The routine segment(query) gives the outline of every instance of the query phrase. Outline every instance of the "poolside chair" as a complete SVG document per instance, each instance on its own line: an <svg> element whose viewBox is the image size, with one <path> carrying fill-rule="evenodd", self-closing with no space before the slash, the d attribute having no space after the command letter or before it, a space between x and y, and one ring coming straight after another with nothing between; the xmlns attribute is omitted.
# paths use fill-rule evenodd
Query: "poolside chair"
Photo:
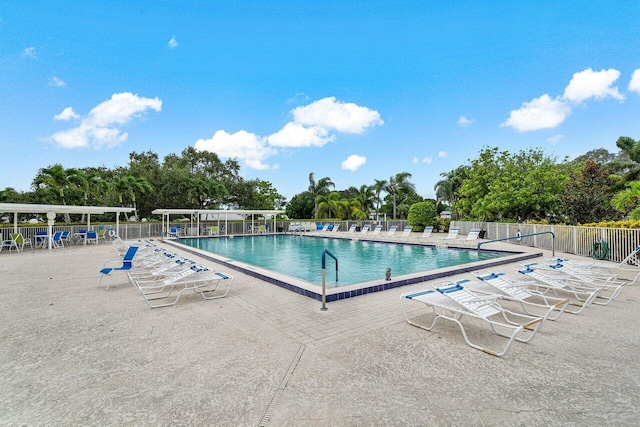
<svg viewBox="0 0 640 427"><path fill-rule="evenodd" d="M495 356L503 356L509 349L514 341L529 342L540 328L543 318L508 312L498 303L499 295L488 295L480 296L465 289L462 285L449 282L434 285L435 289L424 290L402 294L401 299L402 306L406 321L411 325L429 331L433 329L439 319L451 320L459 326L466 344L474 348ZM464 326L460 320L465 316L481 320L489 325L493 332L499 336L507 338L507 342L503 348L499 350L491 349L474 343L469 339ZM430 325L419 323L409 317L405 303L408 301L420 302L430 308L435 317ZM529 333L528 338L521 338L517 335ZM515 319L524 320L524 323L514 321ZM495 319L497 317L502 320Z"/></svg>
<svg viewBox="0 0 640 427"><path fill-rule="evenodd" d="M97 239L99 243L100 240L105 241L106 241L106 234L107 230L104 228L102 228L98 230L97 235Z"/></svg>
<svg viewBox="0 0 640 427"><path fill-rule="evenodd" d="M332 229L331 232L337 233L339 230L340 226L339 222L338 224L335 224Z"/></svg>
<svg viewBox="0 0 640 427"><path fill-rule="evenodd" d="M19 253L24 250L25 245L30 247L34 249L30 238L26 238L20 233L10 233L10 239L2 242L2 246L0 248L0 252L3 248L7 248L10 251L14 249Z"/></svg>
<svg viewBox="0 0 640 427"><path fill-rule="evenodd" d="M324 224L319 231L323 233L329 231L329 224Z"/></svg>
<svg viewBox="0 0 640 427"><path fill-rule="evenodd" d="M138 246L130 246L125 254L122 258L114 259L108 259L104 261L103 267L100 271L101 276L97 287L100 287L102 280L105 276L109 276L109 280L105 289L108 290L110 286L111 282L111 273L118 271L123 271L125 272L133 268L133 260L139 248ZM121 262L121 266L117 267L112 267L108 265Z"/></svg>
<svg viewBox="0 0 640 427"><path fill-rule="evenodd" d="M618 296L627 282L619 280L617 275L613 274L607 274L600 272L591 272L578 268L574 268L563 263L557 262L549 265L528 264L527 266L533 266L541 268L544 271L549 271L551 276L558 273L562 275L557 277L573 279L592 287L601 288L594 303L600 305L606 305Z"/></svg>
<svg viewBox="0 0 640 427"><path fill-rule="evenodd" d="M442 237L439 239L445 240L449 240L456 239L460 231L460 227L454 226L452 227L450 227L447 236L443 237Z"/></svg>
<svg viewBox="0 0 640 427"><path fill-rule="evenodd" d="M422 239L426 239L430 237L432 233L434 227L432 226L428 226L424 228L423 232L419 237L419 239L424 238Z"/></svg>
<svg viewBox="0 0 640 427"><path fill-rule="evenodd" d="M64 247L65 243L68 247L71 244L70 231L66 230L64 231L62 231L62 233L60 237L60 242Z"/></svg>
<svg viewBox="0 0 640 427"><path fill-rule="evenodd" d="M565 310L567 313L578 314L593 303L601 289L583 285L581 281L564 278L560 278L548 275L538 269L532 268L530 266L517 268L517 272L530 279L535 281L530 283L526 288L540 295L547 295L550 293L559 298L561 294L568 294L576 299L570 301L567 305L579 307L577 310Z"/></svg>
<svg viewBox="0 0 640 427"><path fill-rule="evenodd" d="M352 224L347 232L348 233L355 233L355 231L357 227L355 224Z"/></svg>
<svg viewBox="0 0 640 427"><path fill-rule="evenodd" d="M620 280L625 280L627 285L631 285L637 282L640 277L640 246L638 246L627 255L622 261L618 263L610 261L586 261L570 259L554 258L547 258L551 262L561 262L568 266L574 266L586 271L608 274L616 274Z"/></svg>
<svg viewBox="0 0 640 427"><path fill-rule="evenodd" d="M386 235L386 237L393 237L396 231L397 231L397 226L395 225L391 225Z"/></svg>
<svg viewBox="0 0 640 427"><path fill-rule="evenodd" d="M360 232L360 234L367 234L370 230L370 224L365 224L362 228Z"/></svg>
<svg viewBox="0 0 640 427"><path fill-rule="evenodd" d="M412 226L405 226L404 230L403 231L400 235L399 237L401 238L408 237L411 235L412 230Z"/></svg>
<svg viewBox="0 0 640 427"><path fill-rule="evenodd" d="M541 311L544 319L555 321L561 316L569 303L569 299L547 296L532 292L526 287L532 282L528 281L511 278L504 273L498 273L490 271L475 271L471 273L481 282L473 282L469 281L465 286L471 290L486 293L492 293L504 295L504 299L516 301L520 303L523 310L528 314L534 315Z"/></svg>
<svg viewBox="0 0 640 427"><path fill-rule="evenodd" d="M44 248L48 246L48 232L46 231L36 231L34 237L34 247L39 248L37 247L41 247Z"/></svg>
<svg viewBox="0 0 640 427"><path fill-rule="evenodd" d="M471 229L467 235L466 237L460 238L456 238L453 240L457 243L460 243L465 244L466 242L470 242L477 241L479 237L480 231L480 229Z"/></svg>
<svg viewBox="0 0 640 427"><path fill-rule="evenodd" d="M175 305L185 291L192 290L208 300L222 298L227 295L234 277L224 273L211 271L205 266L197 265L161 280L154 280L150 281L138 280L135 281L136 286L150 308L157 308ZM213 294L223 282L226 284L226 290L221 293ZM151 301L164 300L170 298L174 291L177 291L175 298L167 302L154 303Z"/></svg>
<svg viewBox="0 0 640 427"><path fill-rule="evenodd" d="M55 231L52 237L52 247L55 248L60 248L64 246L62 239L62 236L63 232L61 231Z"/></svg>
<svg viewBox="0 0 640 427"><path fill-rule="evenodd" d="M379 235L383 227L381 226L383 225L377 225L374 229L372 233L374 235Z"/></svg>
<svg viewBox="0 0 640 427"><path fill-rule="evenodd" d="M94 242L92 243L98 244L99 243L98 239L98 235L96 231L87 231L85 239L85 243L89 243Z"/></svg>
<svg viewBox="0 0 640 427"><path fill-rule="evenodd" d="M168 237L179 237L180 233L180 228L178 227L169 227L169 231L166 233Z"/></svg>

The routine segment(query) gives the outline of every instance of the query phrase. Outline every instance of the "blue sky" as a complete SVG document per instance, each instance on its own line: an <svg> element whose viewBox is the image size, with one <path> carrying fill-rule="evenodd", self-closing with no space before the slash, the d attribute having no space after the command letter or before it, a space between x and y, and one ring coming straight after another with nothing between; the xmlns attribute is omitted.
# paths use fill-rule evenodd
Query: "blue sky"
<svg viewBox="0 0 640 427"><path fill-rule="evenodd" d="M407 171L421 196L434 197L433 187L441 175L473 159L484 146L513 152L535 147L561 159L602 147L617 153L615 142L622 135L640 140L640 3L636 1L538 1L534 2L454 1L109 1L8 1L0 5L0 187L27 191L39 168L59 163L65 167L126 166L130 152L154 151L162 158L190 146L216 152L221 158L238 157L243 177L267 180L288 199L308 188L308 174L333 179L338 190L373 182Z"/></svg>

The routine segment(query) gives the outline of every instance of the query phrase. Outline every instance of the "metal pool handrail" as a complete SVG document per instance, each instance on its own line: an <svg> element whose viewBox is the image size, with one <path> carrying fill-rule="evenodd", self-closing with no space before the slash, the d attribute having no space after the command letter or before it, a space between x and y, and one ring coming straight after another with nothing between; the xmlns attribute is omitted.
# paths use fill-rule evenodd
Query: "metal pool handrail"
<svg viewBox="0 0 640 427"><path fill-rule="evenodd" d="M552 238L552 256L555 256L555 234L550 231L543 231L545 232L540 232L529 234L524 235L518 234L515 236L481 242L477 244L477 250L479 251L482 245L490 243L511 240L515 239L519 240L523 237L527 237L545 234L551 234Z"/></svg>
<svg viewBox="0 0 640 427"><path fill-rule="evenodd" d="M326 255L328 255L335 260L336 280L337 283L338 279L338 259L325 248L322 253L322 306L321 311L327 311L326 302L326 286L325 282L326 274Z"/></svg>

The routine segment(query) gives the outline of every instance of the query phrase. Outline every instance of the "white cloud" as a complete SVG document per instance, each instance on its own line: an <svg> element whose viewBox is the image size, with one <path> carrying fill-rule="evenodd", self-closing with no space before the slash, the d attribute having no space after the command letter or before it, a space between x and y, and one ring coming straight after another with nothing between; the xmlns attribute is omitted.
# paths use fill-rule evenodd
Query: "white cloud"
<svg viewBox="0 0 640 427"><path fill-rule="evenodd" d="M415 164L421 163L430 164L432 163L432 157L426 157L422 159L421 160L416 157L413 157L412 162Z"/></svg>
<svg viewBox="0 0 640 427"><path fill-rule="evenodd" d="M80 117L79 115L75 113L72 107L66 107L60 114L56 115L54 115L53 119L59 121L67 121L72 119L76 119Z"/></svg>
<svg viewBox="0 0 640 427"><path fill-rule="evenodd" d="M629 90L640 94L640 69L636 69L632 74L631 80L628 87Z"/></svg>
<svg viewBox="0 0 640 427"><path fill-rule="evenodd" d="M269 165L264 162L268 157L278 154L278 148L321 147L337 139L335 134L330 134L331 130L346 133L361 133L370 127L383 124L378 112L352 103L345 103L338 101L333 97L328 97L304 106L295 108L290 111L294 119L278 131L266 137L262 137L244 130L231 134L223 130L217 130L211 139L199 139L195 144L196 149L214 152L222 157L242 159L248 167L260 170L277 168L279 165ZM366 162L366 158L354 154L342 163L344 169L355 171ZM295 94L301 99L307 95L301 94Z"/></svg>
<svg viewBox="0 0 640 427"><path fill-rule="evenodd" d="M273 155L277 154L277 150L271 148L266 145L266 139L255 134L243 130L230 134L223 130L219 130L209 139L199 139L194 146L197 150L215 152L219 157L230 158L237 158L243 160L248 167L259 170L265 170L271 167L262 161Z"/></svg>
<svg viewBox="0 0 640 427"><path fill-rule="evenodd" d="M27 48L24 51L24 55L31 58L36 59L37 59L37 55L35 47L32 46Z"/></svg>
<svg viewBox="0 0 640 427"><path fill-rule="evenodd" d="M470 125L476 120L474 119L469 119L465 116L463 115L462 117L461 115L457 121L457 124L462 127L465 127Z"/></svg>
<svg viewBox="0 0 640 427"><path fill-rule="evenodd" d="M78 127L58 132L52 135L48 140L65 148L76 148L91 145L98 150L104 146L108 148L116 146L128 139L128 133L112 126L126 124L135 118L139 118L146 110L151 109L157 111L161 111L162 101L157 98L151 99L129 93L112 94L112 97L93 108L86 117L84 117ZM53 119L60 120L66 120L78 117L69 106Z"/></svg>
<svg viewBox="0 0 640 427"><path fill-rule="evenodd" d="M62 80L55 76L53 76L49 81L49 85L51 86L58 87L62 87L66 86L66 83Z"/></svg>
<svg viewBox="0 0 640 427"><path fill-rule="evenodd" d="M439 151L438 153L438 157L440 158L444 158L448 157L448 154L444 151Z"/></svg>
<svg viewBox="0 0 640 427"><path fill-rule="evenodd" d="M292 122L288 122L284 128L268 137L267 141L269 145L277 147L295 147L324 146L327 142L335 141L335 135L328 135L328 132L325 128L316 126L309 127L305 127L298 123Z"/></svg>
<svg viewBox="0 0 640 427"><path fill-rule="evenodd" d="M335 97L328 97L323 99L316 101L306 106L298 107L291 111L295 122L307 126L319 126L328 129L333 129L339 132L356 134L363 133L367 128L382 124L384 123L377 111L351 103L344 103L336 100Z"/></svg>
<svg viewBox="0 0 640 427"><path fill-rule="evenodd" d="M565 89L563 98L575 103L579 103L591 98L600 99L611 97L620 101L626 99L619 91L617 87L610 87L620 77L620 71L614 69L602 70L598 72L594 71L590 68L574 74L569 84Z"/></svg>
<svg viewBox="0 0 640 427"><path fill-rule="evenodd" d="M548 142L555 145L556 143L565 138L565 135L561 134L556 134L548 139Z"/></svg>
<svg viewBox="0 0 640 427"><path fill-rule="evenodd" d="M541 129L554 128L564 121L571 111L570 107L560 100L551 98L547 93L539 97L534 99L530 102L524 102L519 110L511 110L509 119L500 125L503 127L511 127L518 131L523 132Z"/></svg>
<svg viewBox="0 0 640 427"><path fill-rule="evenodd" d="M357 171L358 169L366 163L367 159L366 157L354 154L350 156L340 164L343 170L347 170L353 172Z"/></svg>
<svg viewBox="0 0 640 427"><path fill-rule="evenodd" d="M169 41L167 46L170 48L174 48L178 46L178 44L177 40L174 35Z"/></svg>

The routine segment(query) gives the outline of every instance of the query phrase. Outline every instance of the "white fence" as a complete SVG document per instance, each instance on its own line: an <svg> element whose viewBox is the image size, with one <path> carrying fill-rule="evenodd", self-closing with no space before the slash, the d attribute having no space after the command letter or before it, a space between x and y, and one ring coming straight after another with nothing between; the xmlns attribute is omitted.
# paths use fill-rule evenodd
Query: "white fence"
<svg viewBox="0 0 640 427"><path fill-rule="evenodd" d="M460 226L460 234L466 235L473 228L483 228L486 232L484 239L492 240L505 239L510 243L560 252L590 257L595 241L606 241L610 249L609 260L618 262L623 260L629 253L640 245L640 229L603 228L572 226L504 223L491 223L483 224L467 221L453 221L451 225ZM162 223L120 223L120 238L127 239L156 238L162 235ZM385 231L392 225L396 225L400 231L406 225L406 221L335 221L325 220L317 223L340 224L340 229L346 231L351 224L361 225L370 224L372 229L377 224L382 224ZM220 234L251 234L250 222L228 222L226 231ZM47 231L47 226L28 226L20 224L19 230L25 237L33 239L37 231ZM67 226L54 226L54 231L67 230L73 234L87 227L79 225ZM9 239L9 233L13 232L13 227L0 229L0 239L5 240ZM288 231L290 221L277 221L277 231ZM519 240L515 239L518 229L523 237ZM116 225L104 224L105 228L110 229ZM93 225L89 227L97 231L99 224ZM188 223L181 226L189 226Z"/></svg>
<svg viewBox="0 0 640 427"><path fill-rule="evenodd" d="M486 231L484 238L489 240L508 239L509 243L550 250L554 249L558 252L574 254L584 256L591 256L595 241L606 241L610 250L608 260L619 262L623 260L629 253L640 245L640 229L604 228L574 226L527 224L497 223L488 223L483 226ZM481 224L477 222L457 221L451 223L460 226L460 234L467 234L471 228L480 228ZM522 237L519 241L515 238L519 230Z"/></svg>

